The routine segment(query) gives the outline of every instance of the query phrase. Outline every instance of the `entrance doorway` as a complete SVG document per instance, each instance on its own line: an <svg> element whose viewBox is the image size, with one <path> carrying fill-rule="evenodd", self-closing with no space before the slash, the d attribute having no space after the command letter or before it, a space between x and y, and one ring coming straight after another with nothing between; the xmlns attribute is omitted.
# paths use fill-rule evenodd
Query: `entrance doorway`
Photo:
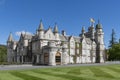
<svg viewBox="0 0 120 80"><path fill-rule="evenodd" d="M49 63L49 54L48 53L44 53L44 64L48 65Z"/></svg>
<svg viewBox="0 0 120 80"><path fill-rule="evenodd" d="M33 64L37 64L36 63L37 56L35 54L33 57Z"/></svg>
<svg viewBox="0 0 120 80"><path fill-rule="evenodd" d="M61 63L61 55L58 51L55 56L56 65L60 65Z"/></svg>

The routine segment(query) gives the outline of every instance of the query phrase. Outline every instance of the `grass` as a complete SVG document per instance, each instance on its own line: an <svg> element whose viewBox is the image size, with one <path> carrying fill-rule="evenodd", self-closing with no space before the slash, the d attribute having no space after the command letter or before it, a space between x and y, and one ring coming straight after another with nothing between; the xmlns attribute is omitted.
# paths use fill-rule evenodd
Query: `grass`
<svg viewBox="0 0 120 80"><path fill-rule="evenodd" d="M42 69L44 68L38 69L24 70L20 70L4 71L0 71L0 80L120 80L120 65L105 65L107 66L103 65L105 66L81 66L71 67L67 67L51 68L46 68Z"/></svg>

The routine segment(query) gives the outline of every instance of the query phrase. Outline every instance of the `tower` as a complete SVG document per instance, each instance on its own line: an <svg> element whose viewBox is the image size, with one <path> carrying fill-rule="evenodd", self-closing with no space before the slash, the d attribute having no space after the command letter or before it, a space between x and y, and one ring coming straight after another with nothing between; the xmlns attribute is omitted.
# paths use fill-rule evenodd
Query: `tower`
<svg viewBox="0 0 120 80"><path fill-rule="evenodd" d="M85 33L85 29L83 25L81 32L82 39L85 35L84 36Z"/></svg>
<svg viewBox="0 0 120 80"><path fill-rule="evenodd" d="M62 64L68 64L69 60L67 59L69 59L68 50L68 43L67 42L63 42L62 47Z"/></svg>
<svg viewBox="0 0 120 80"><path fill-rule="evenodd" d="M42 22L42 20L41 20L38 28L37 33L39 39L43 39L44 37L44 28Z"/></svg>
<svg viewBox="0 0 120 80"><path fill-rule="evenodd" d="M102 23L101 25L98 19L98 24L96 26L96 32L95 37L96 35L96 41L97 43L104 44L104 33L102 27Z"/></svg>
<svg viewBox="0 0 120 80"><path fill-rule="evenodd" d="M54 31L55 39L58 40L59 40L59 36L57 24L55 23L54 29L53 33Z"/></svg>
<svg viewBox="0 0 120 80"><path fill-rule="evenodd" d="M102 27L102 23L101 25L98 19L98 24L96 26L95 39L97 45L96 50L96 62L104 62L104 58L105 52L104 53L105 48L104 43L104 33Z"/></svg>
<svg viewBox="0 0 120 80"><path fill-rule="evenodd" d="M66 36L66 32L63 30L62 31L62 35L65 36Z"/></svg>
<svg viewBox="0 0 120 80"><path fill-rule="evenodd" d="M90 27L89 28L89 36L92 41L96 38L94 37L95 35L94 34L95 32L94 27L94 23L92 22Z"/></svg>
<svg viewBox="0 0 120 80"><path fill-rule="evenodd" d="M49 43L48 41L49 53L49 61L48 65L56 65L55 56L56 50L56 46L54 41L50 41Z"/></svg>
<svg viewBox="0 0 120 80"><path fill-rule="evenodd" d="M14 43L13 37L11 32L10 34L7 41L7 60L8 62L12 62L13 49L13 41Z"/></svg>

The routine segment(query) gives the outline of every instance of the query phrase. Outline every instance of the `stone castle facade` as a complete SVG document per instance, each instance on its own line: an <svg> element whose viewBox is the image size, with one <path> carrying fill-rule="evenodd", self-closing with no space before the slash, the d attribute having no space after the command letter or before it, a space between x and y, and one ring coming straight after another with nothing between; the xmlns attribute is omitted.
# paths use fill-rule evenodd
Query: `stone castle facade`
<svg viewBox="0 0 120 80"><path fill-rule="evenodd" d="M27 34L21 34L19 41L15 41L11 33L10 34L7 41L7 56L8 62L26 63L36 64L49 65L59 65L73 63L97 63L104 62L105 60L105 52L104 37L104 33L102 27L102 26L99 21L95 27L93 22L86 33L84 27L82 27L81 34L78 36L72 36L66 35L66 32L64 31L60 34L58 30L56 23L53 30L50 27L46 30L45 30L41 20L39 27L36 32L37 33L33 35Z"/></svg>

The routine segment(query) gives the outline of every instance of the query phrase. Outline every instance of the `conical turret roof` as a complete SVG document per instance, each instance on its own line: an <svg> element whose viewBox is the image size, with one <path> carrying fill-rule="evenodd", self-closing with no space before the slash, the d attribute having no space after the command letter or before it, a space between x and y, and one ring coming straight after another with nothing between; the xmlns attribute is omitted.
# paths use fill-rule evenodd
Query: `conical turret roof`
<svg viewBox="0 0 120 80"><path fill-rule="evenodd" d="M56 23L55 22L54 33L58 33L58 28Z"/></svg>
<svg viewBox="0 0 120 80"><path fill-rule="evenodd" d="M38 31L43 31L44 29L43 24L41 19L39 26Z"/></svg>
<svg viewBox="0 0 120 80"><path fill-rule="evenodd" d="M10 42L14 41L13 38L12 33L10 33L10 34L7 41Z"/></svg>

